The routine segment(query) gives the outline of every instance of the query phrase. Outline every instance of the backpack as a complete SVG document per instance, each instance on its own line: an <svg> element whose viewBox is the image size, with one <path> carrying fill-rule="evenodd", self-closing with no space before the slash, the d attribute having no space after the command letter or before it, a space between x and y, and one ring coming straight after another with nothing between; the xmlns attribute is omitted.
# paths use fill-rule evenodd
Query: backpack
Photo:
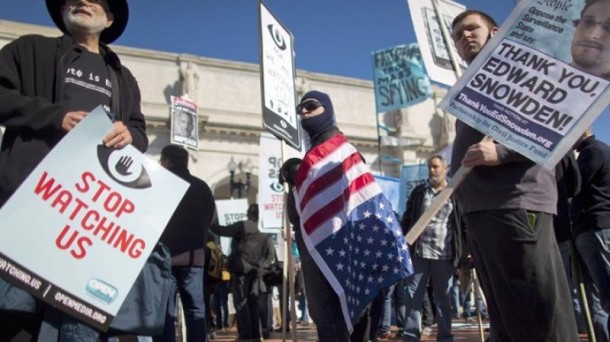
<svg viewBox="0 0 610 342"><path fill-rule="evenodd" d="M211 241L206 244L206 247L209 251L209 261L207 267L207 275L214 280L222 280L222 273L226 268L226 258L221 249L215 242Z"/></svg>

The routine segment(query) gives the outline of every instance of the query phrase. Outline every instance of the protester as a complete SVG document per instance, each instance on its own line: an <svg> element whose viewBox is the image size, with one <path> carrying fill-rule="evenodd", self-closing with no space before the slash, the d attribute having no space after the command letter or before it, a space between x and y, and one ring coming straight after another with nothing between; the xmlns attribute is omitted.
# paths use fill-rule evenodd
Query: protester
<svg viewBox="0 0 610 342"><path fill-rule="evenodd" d="M468 246L472 254L482 287L487 299L491 326L491 341L576 341L578 336L565 274L556 242L553 235L552 215L556 213L557 193L553 171L542 167L504 146L493 141L483 140L483 134L458 120L456 124L456 135L452 152L452 166L474 167L470 173L456 189L455 196L463 214L463 220L467 228ZM472 63L483 47L498 30L497 23L488 15L479 11L467 10L456 17L452 23L454 41L459 55L468 63Z"/></svg>
<svg viewBox="0 0 610 342"><path fill-rule="evenodd" d="M571 44L572 64L578 68L586 72L606 79L610 79L610 1L606 0L587 0L581 14L580 18L574 21L576 28Z"/></svg>
<svg viewBox="0 0 610 342"><path fill-rule="evenodd" d="M347 245L350 251L357 247L356 231L365 240L370 242L369 253L379 238L373 226L380 227L387 224L381 231L387 231L394 246L385 248L380 243L378 253L388 256L387 262L394 263L390 256L399 254L394 266L399 273L384 280L378 266L372 262L367 272L368 277L378 276L376 283L379 288L386 287L408 275L411 270L407 247L396 223L397 219L389 203L383 202L384 198L378 195L364 201L369 194L359 189L349 193L343 186L349 186L355 176L360 175L361 186L367 185L371 192L376 191L375 183L368 183L372 177L368 171L361 156L336 127L333 105L328 95L318 91L310 91L303 95L297 110L303 127L309 138L311 146L302 160L295 158L287 160L280 169L281 181L291 185L287 200L287 214L296 231L295 236L299 251L310 313L316 327L320 342L368 341L370 300L374 298L378 290L369 293L365 300L360 301L358 297L344 294L350 290L343 286L350 280L357 282L366 279L363 273L361 278L350 278L346 271L355 262L358 270L367 265L366 258L369 255L363 246L361 258L354 253L350 254L351 261L345 266L341 260L334 270L326 269L333 255L345 256ZM346 302L359 303L358 309L346 310L349 316L347 321L343 313L343 307L348 307L351 303L341 302L341 295ZM305 236L306 232L313 234L318 241L314 242L311 235ZM337 151L332 157L328 156L329 151ZM371 205L376 216L367 210ZM378 217L384 217L383 221L373 221ZM322 253L319 246L327 246ZM354 327L351 332L348 323ZM334 280L332 285L327 277ZM341 293L335 292L334 285ZM362 211L362 217L356 216Z"/></svg>
<svg viewBox="0 0 610 342"><path fill-rule="evenodd" d="M428 280L432 283L438 330L437 341L453 341L451 330L452 311L451 306L451 285L454 272L461 255L462 247L460 220L456 206L452 199L445 203L411 247L414 274L405 280L407 297L406 304L406 320L403 334L405 341L420 341L420 334L422 301L427 290ZM406 234L429 207L434 199L447 185L447 164L442 156L434 155L428 159L428 181L416 187L410 194L402 220L402 226Z"/></svg>
<svg viewBox="0 0 610 342"><path fill-rule="evenodd" d="M268 234L261 233L258 228L259 211L257 203L250 205L247 212L247 220L237 222L228 226L212 225L211 229L216 235L232 237L231 252L228 258L227 268L231 274L230 286L233 294L233 300L236 312L238 336L239 341L251 341L270 337L261 335L260 301L259 294L268 290L263 280L264 271L273 263L276 258L273 242Z"/></svg>
<svg viewBox="0 0 610 342"><path fill-rule="evenodd" d="M229 311L228 304L229 284L229 280L222 279L222 281L217 284L215 291L213 295L214 310L215 316L215 326L217 331L226 330L229 328Z"/></svg>
<svg viewBox="0 0 610 342"><path fill-rule="evenodd" d="M578 250L586 267L583 267L583 279L589 295L589 302L594 325L596 341L609 341L610 322L609 318L610 306L610 236L610 147L595 137L592 133L591 129L587 129L576 144L576 149L579 153L577 160L581 176L582 186L581 190L573 199L571 212L574 216L573 221L573 233Z"/></svg>
<svg viewBox="0 0 610 342"><path fill-rule="evenodd" d="M208 231L206 237L206 243L204 247L205 260L203 269L204 277L204 295L205 315L208 338L213 340L216 336L216 329L212 307L213 297L217 288L222 282L222 273L223 265L226 261L222 251L218 237L210 231Z"/></svg>
<svg viewBox="0 0 610 342"><path fill-rule="evenodd" d="M161 152L161 165L168 170L189 183L189 187L168 223L160 239L169 249L172 257L172 273L176 280L176 290L180 295L186 323L186 338L187 342L202 341L206 339L206 328L204 294L204 271L205 253L204 248L207 232L215 211L215 201L211 190L206 182L190 174L188 167L188 152L182 147L175 145L166 145ZM155 337L155 341L164 342L175 341L175 321L177 316L176 295L170 296L163 336Z"/></svg>
<svg viewBox="0 0 610 342"><path fill-rule="evenodd" d="M569 213L571 199L580 191L581 183L581 178L579 169L574 152L570 150L558 163L555 167L556 181L558 191L557 214L554 216L553 223L556 241L557 241L568 283L572 297L572 302L576 319L578 332L586 332L586 327L574 279L572 264L578 260L578 255L573 255L573 249L574 241L572 237L572 225Z"/></svg>
<svg viewBox="0 0 610 342"><path fill-rule="evenodd" d="M119 38L128 23L128 6L125 0L99 0L95 1L79 0L47 0L46 4L51 18L64 35L57 38L29 35L21 37L4 46L0 53L0 125L5 126L0 154L0 206L2 206L49 151L91 111L101 105L114 121L111 129L102 140L107 148L120 148L131 144L143 153L148 148L148 141L145 130L145 120L140 108L140 92L136 81L130 71L122 65L119 58L107 45ZM95 341L99 334L97 330L37 300L26 292L13 287L0 278L0 292L13 291L14 296L0 296L0 328L0 339L10 339L23 330L35 339L39 334L42 322L49 323L39 337L49 342L61 335L64 341Z"/></svg>
<svg viewBox="0 0 610 342"><path fill-rule="evenodd" d="M365 309L361 315L359 323L355 326L352 335L348 330L341 311L339 299L334 290L316 264L305 245L300 228L300 219L296 207L293 190L291 189L287 202L287 211L290 221L295 228L295 238L301 259L301 265L305 283L306 293L313 294L309 298L309 313L316 326L320 342L368 341L369 330L370 308ZM302 115L302 124L311 141L311 148L321 144L340 131L335 127L335 119L332 103L328 95L317 91L310 91L302 97L297 114ZM280 172L282 176L281 181L287 181L292 187L295 183L296 171L302 160L298 159L289 159L282 166Z"/></svg>

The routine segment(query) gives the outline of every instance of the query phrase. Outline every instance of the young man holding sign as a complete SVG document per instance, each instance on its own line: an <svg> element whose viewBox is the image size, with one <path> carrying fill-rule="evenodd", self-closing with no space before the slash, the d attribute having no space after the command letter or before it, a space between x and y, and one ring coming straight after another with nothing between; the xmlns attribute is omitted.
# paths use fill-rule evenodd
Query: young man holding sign
<svg viewBox="0 0 610 342"><path fill-rule="evenodd" d="M553 234L552 215L556 213L557 194L554 173L506 147L491 140L481 141L485 135L458 120L451 164L454 171L461 166L473 167L471 172L456 190L455 196L462 209L468 233L468 242L482 286L489 304L491 324L491 341L577 341L578 337L565 275L556 242ZM452 23L454 41L459 54L466 62L471 63L498 29L498 25L486 13L470 10L457 16Z"/></svg>
<svg viewBox="0 0 610 342"><path fill-rule="evenodd" d="M108 148L121 148L131 143L142 152L147 149L148 141L145 130L145 120L140 108L140 92L136 81L128 69L122 65L117 55L107 46L118 38L126 27L128 19L128 6L126 0L47 0L46 4L52 19L64 35L58 38L51 38L34 35L22 36L0 49L0 125L5 127L0 155L0 206L2 206L49 151L91 111L101 104L113 119L115 124L102 141ZM20 290L18 298L4 295L11 285L0 279L0 339L9 339L23 328L33 335L38 334L43 316L55 310ZM52 327L58 328L64 339L77 341L96 340L98 331L66 315L56 314L54 318L61 321ZM28 308L20 307L22 314L16 315L14 307L27 302Z"/></svg>

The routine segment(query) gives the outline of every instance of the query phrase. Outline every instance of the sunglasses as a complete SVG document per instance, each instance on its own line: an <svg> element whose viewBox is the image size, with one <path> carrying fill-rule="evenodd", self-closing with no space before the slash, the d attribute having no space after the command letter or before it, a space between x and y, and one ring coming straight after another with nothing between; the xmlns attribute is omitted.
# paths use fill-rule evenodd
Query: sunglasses
<svg viewBox="0 0 610 342"><path fill-rule="evenodd" d="M582 28L586 30L589 30L593 28L598 25L602 27L602 28L606 33L610 33L610 21L602 22L594 20L592 17L583 17L585 18L574 20L573 22L576 27Z"/></svg>
<svg viewBox="0 0 610 342"><path fill-rule="evenodd" d="M319 107L324 106L317 100L313 99L309 99L299 104L296 109L297 109L297 113L301 113L304 108L306 112L311 112L315 110Z"/></svg>

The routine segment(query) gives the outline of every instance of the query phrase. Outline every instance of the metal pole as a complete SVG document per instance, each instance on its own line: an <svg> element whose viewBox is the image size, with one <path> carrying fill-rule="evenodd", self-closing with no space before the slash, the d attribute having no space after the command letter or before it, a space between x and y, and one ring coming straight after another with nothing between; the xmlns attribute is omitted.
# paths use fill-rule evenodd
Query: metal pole
<svg viewBox="0 0 610 342"><path fill-rule="evenodd" d="M379 171L380 175L383 175L382 164L382 148L381 141L380 128L379 117L379 113L376 112L377 133L378 137L378 159Z"/></svg>
<svg viewBox="0 0 610 342"><path fill-rule="evenodd" d="M572 271L575 281L577 285L577 289L582 311L585 321L587 328L587 332L588 338L590 342L596 342L591 314L589 308L586 292L586 290L582 277L583 272L581 267L579 254L575 245L574 240L571 240L571 259Z"/></svg>

